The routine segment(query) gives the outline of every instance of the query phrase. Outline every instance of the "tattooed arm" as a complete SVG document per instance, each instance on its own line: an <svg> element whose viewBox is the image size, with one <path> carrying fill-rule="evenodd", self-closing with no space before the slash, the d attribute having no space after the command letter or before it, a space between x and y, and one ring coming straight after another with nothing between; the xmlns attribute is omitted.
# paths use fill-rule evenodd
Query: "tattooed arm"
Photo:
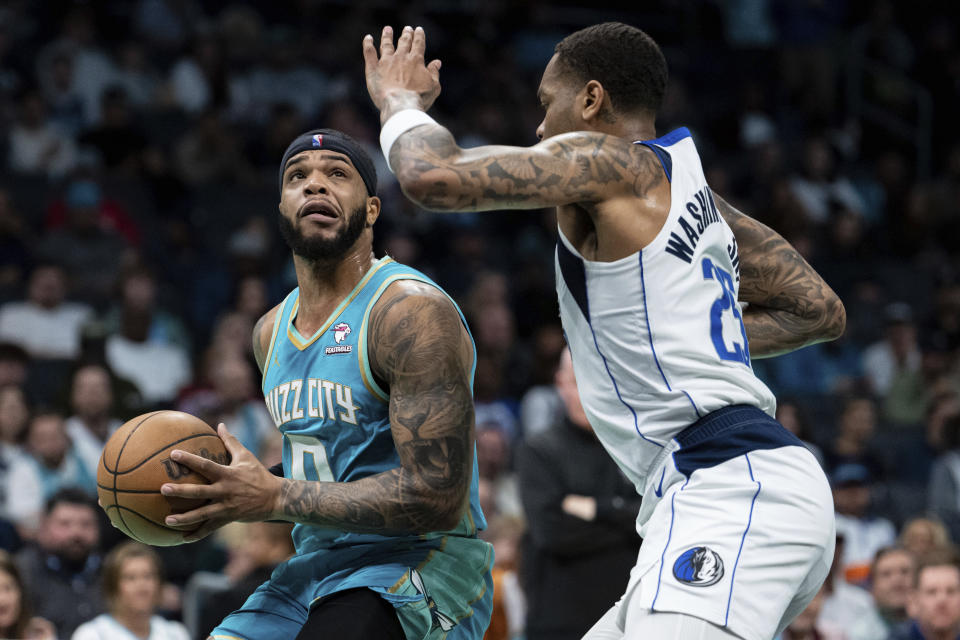
<svg viewBox="0 0 960 640"><path fill-rule="evenodd" d="M745 215L714 193L715 200L721 214L734 233L739 251L741 280L739 290L739 299L750 304L743 314L751 356L759 358L778 355L815 343L836 339L843 333L846 320L845 309L840 299L817 273L783 237L765 225Z"/></svg>
<svg viewBox="0 0 960 640"><path fill-rule="evenodd" d="M447 129L437 124L425 124L402 135L392 147L390 159L404 193L413 201L425 208L440 211L473 211L497 209L525 209L578 204L591 211L595 203L620 197L644 198L649 189L662 181L663 173L653 153L643 145L633 145L617 137L591 132L575 132L552 137L532 147L487 146L461 150Z"/></svg>
<svg viewBox="0 0 960 640"><path fill-rule="evenodd" d="M539 208L577 203L590 212L594 203L623 196L644 197L651 186L663 180L662 171L651 150L613 136L586 132L570 133L548 139L533 147L487 146L469 149L460 148L447 128L435 123L420 125L402 134L391 148L389 161L405 194L424 208L442 211L467 211ZM384 123L399 111L410 109L426 111L439 93L439 60L424 65L425 40L422 29L404 29L394 49L392 28L386 27L382 32L379 57L371 36L365 37L363 45L368 89Z"/></svg>
<svg viewBox="0 0 960 640"><path fill-rule="evenodd" d="M189 541L200 539L228 521L283 520L350 531L386 534L416 534L454 528L466 506L473 461L473 408L470 383L474 347L452 303L435 287L411 281L400 281L389 286L371 312L368 333L369 356L373 373L390 387L389 412L393 439L399 455L400 467L351 482L319 482L275 477L221 424L218 431L232 459L226 466L183 451L172 451L171 457L209 479L211 484L164 484L161 490L165 496L206 499L210 503L188 512L167 517L166 525L196 529L185 538Z"/></svg>
<svg viewBox="0 0 960 640"><path fill-rule="evenodd" d="M371 370L390 387L389 412L392 432L401 465L395 469L347 484L284 480L277 509L281 519L358 531L408 533L418 533L453 528L465 507L472 469L473 449L473 408L470 386L473 349L459 316L447 298L433 286L404 280L390 285L370 314L368 341Z"/></svg>

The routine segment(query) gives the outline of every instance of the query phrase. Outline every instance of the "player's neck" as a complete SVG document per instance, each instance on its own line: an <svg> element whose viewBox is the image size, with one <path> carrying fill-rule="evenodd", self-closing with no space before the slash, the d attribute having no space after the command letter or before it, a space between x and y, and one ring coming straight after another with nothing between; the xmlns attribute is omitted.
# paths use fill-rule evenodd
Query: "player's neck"
<svg viewBox="0 0 960 640"><path fill-rule="evenodd" d="M294 255L294 260L299 290L299 308L297 314L297 329L324 322L331 312L355 287L371 267L374 257L369 243L358 242L346 254L333 261L314 262Z"/></svg>
<svg viewBox="0 0 960 640"><path fill-rule="evenodd" d="M600 121L595 127L597 131L632 141L643 140L650 140L657 137L654 120L647 117L643 117L629 118L620 116L613 122Z"/></svg>

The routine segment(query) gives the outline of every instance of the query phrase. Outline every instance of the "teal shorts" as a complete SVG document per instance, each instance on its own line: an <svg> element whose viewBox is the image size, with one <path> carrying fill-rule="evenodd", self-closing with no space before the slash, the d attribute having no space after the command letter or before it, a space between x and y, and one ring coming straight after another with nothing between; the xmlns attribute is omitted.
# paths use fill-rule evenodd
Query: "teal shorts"
<svg viewBox="0 0 960 640"><path fill-rule="evenodd" d="M493 551L491 545L477 538L451 535L419 541L408 546L386 545L363 545L299 554L277 567L270 579L256 590L239 610L229 615L210 635L216 640L293 640L306 622L312 603L340 590L364 587L371 589L393 605L407 638L411 640L481 640L490 621L493 594L492 577Z"/></svg>

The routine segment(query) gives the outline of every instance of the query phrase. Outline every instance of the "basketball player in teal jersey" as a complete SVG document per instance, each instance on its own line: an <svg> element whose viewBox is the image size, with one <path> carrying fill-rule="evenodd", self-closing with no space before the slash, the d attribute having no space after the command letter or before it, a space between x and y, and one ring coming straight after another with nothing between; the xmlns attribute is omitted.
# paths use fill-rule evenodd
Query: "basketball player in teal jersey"
<svg viewBox="0 0 960 640"><path fill-rule="evenodd" d="M256 324L253 340L267 405L283 436L283 478L273 475L220 424L220 433L233 459L226 467L180 451L170 457L211 479L211 485L163 485L165 495L209 499L209 505L167 519L170 525L196 530L189 539L199 539L228 521L284 520L296 523L293 534L297 553L210 634L213 639L288 640L295 638L480 640L488 624L492 605L492 547L475 536L486 525L478 503L471 390L475 358L474 345L461 312L448 296L426 276L387 257L372 257L372 228L380 212L373 161L354 140L335 130L318 130L301 135L288 148L281 165L280 226L292 250L299 286Z"/></svg>

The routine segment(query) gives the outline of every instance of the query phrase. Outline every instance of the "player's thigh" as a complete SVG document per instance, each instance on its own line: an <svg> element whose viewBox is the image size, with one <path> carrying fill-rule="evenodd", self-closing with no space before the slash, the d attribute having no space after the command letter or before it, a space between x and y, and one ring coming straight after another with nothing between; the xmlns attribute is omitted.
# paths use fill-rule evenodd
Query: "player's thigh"
<svg viewBox="0 0 960 640"><path fill-rule="evenodd" d="M627 613L626 633L622 636L622 640L649 640L655 638L659 640L742 640L741 637L724 628L720 627L700 618L688 614L665 612L653 612L643 609L633 608Z"/></svg>
<svg viewBox="0 0 960 640"><path fill-rule="evenodd" d="M319 640L329 638L340 640L365 640L375 638L379 640L405 640L405 635L394 607L376 593L366 588L358 588L335 593L325 598L311 608L308 618L296 640Z"/></svg>

